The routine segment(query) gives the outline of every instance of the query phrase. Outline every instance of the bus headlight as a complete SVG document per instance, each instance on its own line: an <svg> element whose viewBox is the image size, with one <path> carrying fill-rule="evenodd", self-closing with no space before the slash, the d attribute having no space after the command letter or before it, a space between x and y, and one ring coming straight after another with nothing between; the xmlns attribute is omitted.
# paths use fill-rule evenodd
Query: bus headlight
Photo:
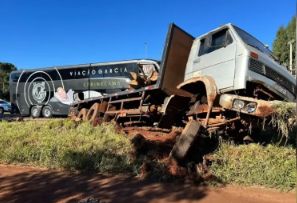
<svg viewBox="0 0 297 203"><path fill-rule="evenodd" d="M242 109L243 108L245 104L244 101L236 99L233 101L233 108L238 109Z"/></svg>
<svg viewBox="0 0 297 203"><path fill-rule="evenodd" d="M245 108L248 113L252 113L255 112L256 108L257 108L257 104L255 102L251 102L247 104Z"/></svg>

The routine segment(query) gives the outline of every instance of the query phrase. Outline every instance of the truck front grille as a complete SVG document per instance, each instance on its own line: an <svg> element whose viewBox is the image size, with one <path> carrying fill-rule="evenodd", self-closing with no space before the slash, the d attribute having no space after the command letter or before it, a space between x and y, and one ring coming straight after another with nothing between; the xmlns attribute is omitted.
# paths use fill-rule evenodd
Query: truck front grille
<svg viewBox="0 0 297 203"><path fill-rule="evenodd" d="M249 68L250 70L267 77L270 79L275 81L284 88L288 90L290 92L295 95L295 84L288 80L282 75L277 72L270 67L265 65L262 63L254 59L250 58L249 63Z"/></svg>
<svg viewBox="0 0 297 203"><path fill-rule="evenodd" d="M260 62L251 58L249 62L249 69L255 72L260 74L265 75L264 72L265 74L264 69L264 65Z"/></svg>

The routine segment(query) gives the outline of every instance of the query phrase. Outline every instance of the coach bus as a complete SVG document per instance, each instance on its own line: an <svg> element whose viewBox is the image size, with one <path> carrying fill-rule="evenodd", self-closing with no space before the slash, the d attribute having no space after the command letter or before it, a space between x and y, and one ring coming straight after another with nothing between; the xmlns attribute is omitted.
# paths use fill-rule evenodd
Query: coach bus
<svg viewBox="0 0 297 203"><path fill-rule="evenodd" d="M10 99L13 106L16 106L21 115L24 116L41 117L64 116L68 115L69 107L74 101L86 99L93 97L97 97L111 93L128 90L131 88L131 72L138 73L143 72L142 67L151 67L157 71L159 68L159 62L154 60L130 60L128 61L122 61L102 63L97 63L78 65L53 67L38 69L32 69L13 71L10 75L9 86L10 84Z"/></svg>

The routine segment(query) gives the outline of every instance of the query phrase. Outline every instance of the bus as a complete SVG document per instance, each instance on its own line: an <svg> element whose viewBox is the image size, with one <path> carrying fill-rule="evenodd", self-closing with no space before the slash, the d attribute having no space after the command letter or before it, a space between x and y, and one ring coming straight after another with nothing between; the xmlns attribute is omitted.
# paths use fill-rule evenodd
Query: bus
<svg viewBox="0 0 297 203"><path fill-rule="evenodd" d="M111 62L76 65L22 70L13 71L10 75L9 83L10 93L10 100L12 105L16 107L21 116L43 117L48 118L54 116L67 116L70 106L73 102L101 96L121 91L127 91L132 89L131 80L133 83L133 77L131 78L132 73L136 74L143 73L143 67L151 67L155 72L159 72L159 61L153 60L139 59L141 60L132 60Z"/></svg>

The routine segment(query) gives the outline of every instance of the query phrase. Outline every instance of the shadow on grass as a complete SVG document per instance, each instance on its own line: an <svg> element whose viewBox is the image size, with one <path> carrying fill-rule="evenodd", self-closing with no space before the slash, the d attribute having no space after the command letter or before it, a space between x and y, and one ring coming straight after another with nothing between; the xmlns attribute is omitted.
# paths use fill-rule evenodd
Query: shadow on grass
<svg viewBox="0 0 297 203"><path fill-rule="evenodd" d="M131 172L132 170L131 163L131 158L129 154L118 155L111 152L98 150L94 151L76 152L78 151L67 151L64 155L61 161L61 167L68 170L72 170L84 172L111 172L116 173Z"/></svg>
<svg viewBox="0 0 297 203"><path fill-rule="evenodd" d="M297 125L293 125L288 132L288 136L281 135L281 134L277 129L273 127L262 129L260 129L253 134L255 134L253 138L255 141L255 142L265 146L269 144L277 145L282 146L290 146L296 149L297 143L297 136L296 138L297 132Z"/></svg>

